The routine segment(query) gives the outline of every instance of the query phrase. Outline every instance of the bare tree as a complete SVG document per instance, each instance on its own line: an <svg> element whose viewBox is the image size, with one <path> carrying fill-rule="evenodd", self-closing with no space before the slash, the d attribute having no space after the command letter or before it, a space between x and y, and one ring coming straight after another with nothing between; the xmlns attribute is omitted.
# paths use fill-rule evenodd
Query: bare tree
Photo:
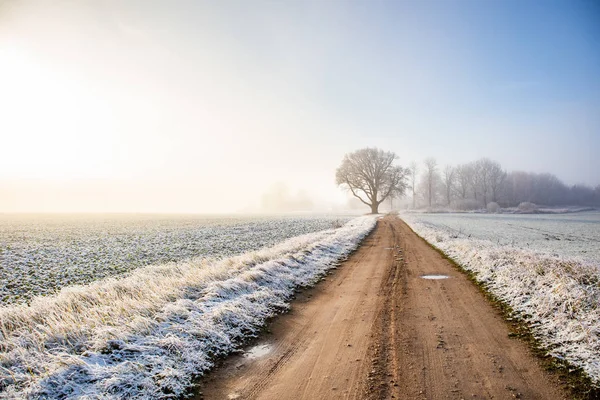
<svg viewBox="0 0 600 400"><path fill-rule="evenodd" d="M484 206L486 206L491 194L491 201L497 201L498 193L507 174L502 169L501 165L497 162L487 158L483 158L475 162L475 172L477 176L477 180L479 191L482 195L482 196Z"/></svg>
<svg viewBox="0 0 600 400"><path fill-rule="evenodd" d="M395 153L373 148L365 148L345 155L341 165L336 171L336 183L346 188L363 203L371 208L371 213L378 214L378 206L386 199L391 196L399 197L403 194L407 186L405 182L408 171L400 166L392 165L397 158Z"/></svg>
<svg viewBox="0 0 600 400"><path fill-rule="evenodd" d="M454 187L455 173L455 168L449 165L444 168L442 179L443 177L444 192L446 199L447 205L450 205L453 191Z"/></svg>
<svg viewBox="0 0 600 400"><path fill-rule="evenodd" d="M505 186L505 190L508 195L508 200L510 205L518 205L520 202L531 201L532 193L532 183L530 174L523 171L512 171L509 175Z"/></svg>
<svg viewBox="0 0 600 400"><path fill-rule="evenodd" d="M423 204L431 206L436 203L436 196L443 196L446 203L458 200L454 205L463 209L471 209L475 207L487 206L488 202L502 203L508 206L516 206L523 202L529 202L537 204L550 206L567 205L596 207L600 206L600 186L593 187L580 184L568 186L555 176L548 173L532 173L521 171L506 172L498 162L485 157L474 162L459 165L452 170L448 167L441 171L441 178L434 159L426 159L424 170L417 182L418 186L414 189L421 197Z"/></svg>
<svg viewBox="0 0 600 400"><path fill-rule="evenodd" d="M577 185L569 187L552 174L546 173L537 174L520 171L514 171L506 175L501 190L505 191L504 196L508 205L517 205L522 202L532 202L537 204L552 205L583 205L594 204L589 199L589 192L593 189L583 190L581 185Z"/></svg>
<svg viewBox="0 0 600 400"><path fill-rule="evenodd" d="M417 163L414 161L412 161L409 167L409 176L410 184L412 191L412 208L414 209L416 206L416 195L415 188L418 169Z"/></svg>
<svg viewBox="0 0 600 400"><path fill-rule="evenodd" d="M456 190L459 197L463 200L467 198L467 193L469 189L472 179L471 174L473 169L467 164L463 164L455 167L455 172L456 180L455 178Z"/></svg>
<svg viewBox="0 0 600 400"><path fill-rule="evenodd" d="M475 162L476 168L477 179L479 186L480 193L482 194L482 198L484 207L487 205L489 188L490 173L492 161L486 158L484 158Z"/></svg>
<svg viewBox="0 0 600 400"><path fill-rule="evenodd" d="M581 204L581 199L572 199L575 201L570 201L567 194L568 190L567 186L563 183L554 175L547 173L543 173L541 174L535 174L534 183L535 194L534 195L534 202L541 204L548 204L553 205L570 203L574 204L577 203Z"/></svg>
<svg viewBox="0 0 600 400"><path fill-rule="evenodd" d="M478 162L472 162L468 164L470 182L470 186L472 190L474 199L477 200L481 185L481 174L479 170L481 166Z"/></svg>
<svg viewBox="0 0 600 400"><path fill-rule="evenodd" d="M437 165L437 161L433 158L428 158L424 161L425 167L424 175L425 181L426 198L430 208L435 200L435 195L436 183L438 176Z"/></svg>
<svg viewBox="0 0 600 400"><path fill-rule="evenodd" d="M491 163L489 166L489 183L491 194L491 200L494 202L498 202L501 192L504 187L504 183L506 179L507 175L499 163L495 161L491 161Z"/></svg>

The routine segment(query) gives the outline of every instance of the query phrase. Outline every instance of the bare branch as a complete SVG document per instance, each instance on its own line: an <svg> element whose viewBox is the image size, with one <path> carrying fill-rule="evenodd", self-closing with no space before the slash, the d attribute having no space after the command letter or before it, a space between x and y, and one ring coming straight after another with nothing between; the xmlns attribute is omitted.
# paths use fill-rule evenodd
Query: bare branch
<svg viewBox="0 0 600 400"><path fill-rule="evenodd" d="M354 197L358 198L362 202L371 207L372 213L377 213L379 205L387 198L392 195L399 196L403 194L407 186L405 182L408 171L399 166L394 166L393 164L397 157L393 152L387 152L374 148L365 148L345 155L341 165L336 171L336 183L341 186L348 188ZM362 191L366 196L367 200L363 199L357 192Z"/></svg>

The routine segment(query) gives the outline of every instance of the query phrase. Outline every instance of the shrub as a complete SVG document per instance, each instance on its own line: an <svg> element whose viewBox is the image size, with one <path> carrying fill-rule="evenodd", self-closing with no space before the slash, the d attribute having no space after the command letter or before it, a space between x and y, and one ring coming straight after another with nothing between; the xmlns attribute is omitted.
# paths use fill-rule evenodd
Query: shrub
<svg viewBox="0 0 600 400"><path fill-rule="evenodd" d="M518 206L518 210L522 212L533 212L537 210L537 205L533 203L529 202L521 202Z"/></svg>
<svg viewBox="0 0 600 400"><path fill-rule="evenodd" d="M499 205L495 202L491 202L487 204L487 209L488 213L497 213L501 210Z"/></svg>

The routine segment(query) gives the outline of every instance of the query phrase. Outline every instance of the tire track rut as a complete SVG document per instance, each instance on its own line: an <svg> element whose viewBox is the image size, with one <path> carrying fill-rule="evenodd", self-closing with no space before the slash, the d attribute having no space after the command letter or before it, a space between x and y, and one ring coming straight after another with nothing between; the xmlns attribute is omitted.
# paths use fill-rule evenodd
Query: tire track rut
<svg viewBox="0 0 600 400"><path fill-rule="evenodd" d="M353 255L316 287L303 291L292 304L291 312L277 318L270 326L272 332L261 338L259 343L268 343L272 348L271 352L254 360L239 354L226 359L222 366L201 381L197 399L509 399L515 398L548 400L569 398L557 378L544 372L525 344L509 337L509 330L503 320L466 277L415 234L398 217L388 216L379 221L377 227ZM421 275L440 274L450 277L442 280L424 280Z"/></svg>

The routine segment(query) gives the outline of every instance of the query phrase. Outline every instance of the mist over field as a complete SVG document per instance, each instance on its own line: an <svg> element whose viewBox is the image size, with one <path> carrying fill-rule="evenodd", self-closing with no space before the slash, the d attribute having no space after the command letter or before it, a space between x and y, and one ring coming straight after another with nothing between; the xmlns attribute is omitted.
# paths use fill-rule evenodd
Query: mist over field
<svg viewBox="0 0 600 400"><path fill-rule="evenodd" d="M159 2L31 1L4 1L0 6L0 130L4 152L0 160L0 212L149 212L194 213L325 211L350 208L348 194L336 187L334 174L344 155L358 148L375 147L396 153L403 168L434 157L441 173L445 165L458 166L486 157L499 163L503 170L553 174L568 187L581 183L593 188L600 184L600 49L599 8L595 2L558 2L550 4L509 1L498 4L463 2L454 5L443 1L370 3L341 1L255 2L232 1L214 2L181 1L176 6Z"/></svg>

